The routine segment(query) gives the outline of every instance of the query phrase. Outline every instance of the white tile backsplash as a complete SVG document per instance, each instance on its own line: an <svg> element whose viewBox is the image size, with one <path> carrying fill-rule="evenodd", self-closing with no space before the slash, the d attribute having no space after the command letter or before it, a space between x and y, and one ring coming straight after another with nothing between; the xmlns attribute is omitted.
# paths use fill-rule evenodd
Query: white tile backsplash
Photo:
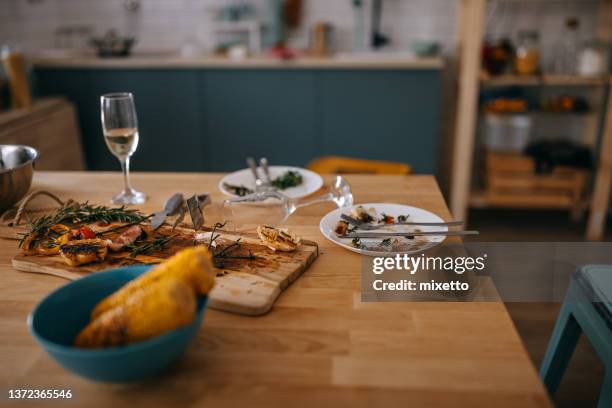
<svg viewBox="0 0 612 408"><path fill-rule="evenodd" d="M89 25L99 35L112 28L124 33L138 37L137 50L161 48L178 50L183 42L191 38L199 38L204 43L211 42L201 38L212 19L214 7L241 0L141 0L140 8L134 12L128 12L124 7L124 0L0 0L0 43L14 43L31 52L53 47L56 27L70 25ZM487 13L487 35L492 37L507 36L516 39L517 31L536 28L540 31L544 59L550 58L550 48L558 37L567 16L577 16L580 20L583 37L588 38L594 36L597 22L597 2L592 0L490 0ZM445 53L453 54L456 46L456 17L459 0L384 0L382 28L392 39L391 49L407 51L414 40L433 39L440 42ZM324 21L334 25L335 48L341 51L350 51L353 20L352 0L304 0L302 26L290 34L290 43L301 47L308 45L309 29L316 22ZM266 0L252 0L260 17L265 16Z"/></svg>

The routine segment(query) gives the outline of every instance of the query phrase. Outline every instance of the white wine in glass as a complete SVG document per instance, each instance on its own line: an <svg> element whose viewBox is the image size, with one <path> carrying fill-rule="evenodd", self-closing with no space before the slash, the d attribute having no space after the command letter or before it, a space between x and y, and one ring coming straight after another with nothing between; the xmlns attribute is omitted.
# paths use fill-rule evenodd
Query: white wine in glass
<svg viewBox="0 0 612 408"><path fill-rule="evenodd" d="M115 129L111 129L107 132L104 135L106 143L110 151L119 159L131 156L135 151L138 145L139 136L137 128L119 128Z"/></svg>
<svg viewBox="0 0 612 408"><path fill-rule="evenodd" d="M141 204L145 202L147 197L144 193L134 190L131 186L129 174L129 164L131 155L136 151L139 139L138 127L133 95L130 93L112 93L101 96L101 118L104 137L108 148L115 157L120 161L124 180L124 189L111 200L115 204L127 205L132 204Z"/></svg>

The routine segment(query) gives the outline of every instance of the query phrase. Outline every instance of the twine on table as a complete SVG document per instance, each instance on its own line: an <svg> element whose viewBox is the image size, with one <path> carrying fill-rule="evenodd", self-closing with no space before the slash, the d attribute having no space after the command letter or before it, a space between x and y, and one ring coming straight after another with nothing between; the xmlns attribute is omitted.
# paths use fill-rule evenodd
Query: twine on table
<svg viewBox="0 0 612 408"><path fill-rule="evenodd" d="M15 227L19 225L22 217L25 211L27 206L35 197L40 196L46 196L50 198L56 202L59 206L63 206L73 201L70 199L66 202L64 202L58 197L54 194L44 190L39 190L32 192L25 197L17 208L14 216L12 220L6 225ZM4 224L10 217L11 209L3 214L0 218L0 224ZM43 209L36 209L35 212L41 212L51 210L49 209Z"/></svg>

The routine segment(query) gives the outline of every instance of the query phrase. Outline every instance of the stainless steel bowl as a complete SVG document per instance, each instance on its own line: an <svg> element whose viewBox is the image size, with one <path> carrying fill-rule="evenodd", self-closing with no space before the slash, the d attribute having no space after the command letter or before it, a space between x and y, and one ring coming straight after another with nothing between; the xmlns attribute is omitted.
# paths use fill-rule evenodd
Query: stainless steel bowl
<svg viewBox="0 0 612 408"><path fill-rule="evenodd" d="M38 155L37 149L22 145L0 145L0 212L10 208L25 196L31 185L34 169L34 162Z"/></svg>

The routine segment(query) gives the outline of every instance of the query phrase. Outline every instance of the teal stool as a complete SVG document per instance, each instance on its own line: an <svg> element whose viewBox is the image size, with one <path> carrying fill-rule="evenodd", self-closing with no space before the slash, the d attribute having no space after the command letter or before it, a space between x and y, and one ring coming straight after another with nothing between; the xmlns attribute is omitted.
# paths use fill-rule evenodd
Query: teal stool
<svg viewBox="0 0 612 408"><path fill-rule="evenodd" d="M584 332L604 364L605 368L605 376L598 403L599 408L612 407L612 266L600 265L588 265L580 269L574 274L554 328L540 371L540 375L550 395L554 395L559 385L579 339L580 335Z"/></svg>

